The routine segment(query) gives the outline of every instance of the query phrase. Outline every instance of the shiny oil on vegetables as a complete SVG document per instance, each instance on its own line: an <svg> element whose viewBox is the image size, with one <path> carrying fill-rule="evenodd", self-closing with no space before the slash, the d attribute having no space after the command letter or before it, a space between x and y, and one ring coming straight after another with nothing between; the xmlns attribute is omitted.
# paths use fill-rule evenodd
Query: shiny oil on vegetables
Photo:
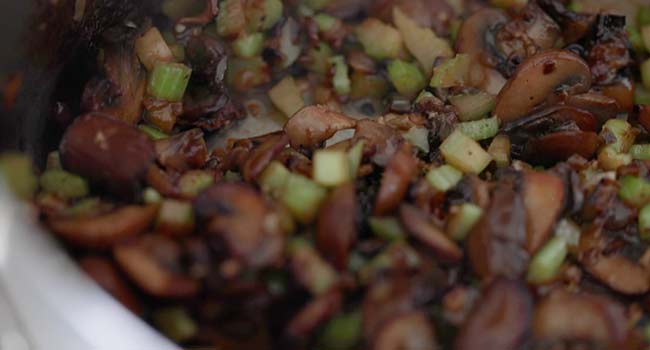
<svg viewBox="0 0 650 350"><path fill-rule="evenodd" d="M563 0L206 0L164 0L152 17L133 19L104 36L94 55L96 73L79 93L78 117L67 123L59 145L39 170L23 155L14 152L0 157L0 171L17 196L30 201L46 227L68 244L83 270L118 300L181 345L235 349L395 350L400 349L646 349L650 344L650 40L650 5L643 1Z"/></svg>

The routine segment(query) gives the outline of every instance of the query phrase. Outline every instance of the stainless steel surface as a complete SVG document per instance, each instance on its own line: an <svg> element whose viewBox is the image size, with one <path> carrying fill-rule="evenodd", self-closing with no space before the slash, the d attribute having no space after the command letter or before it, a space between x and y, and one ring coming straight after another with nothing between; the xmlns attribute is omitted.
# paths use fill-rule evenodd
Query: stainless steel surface
<svg viewBox="0 0 650 350"><path fill-rule="evenodd" d="M128 311L83 274L54 239L33 221L33 214L27 206L16 202L9 196L0 183L0 350L42 349L89 350L171 350L177 347Z"/></svg>

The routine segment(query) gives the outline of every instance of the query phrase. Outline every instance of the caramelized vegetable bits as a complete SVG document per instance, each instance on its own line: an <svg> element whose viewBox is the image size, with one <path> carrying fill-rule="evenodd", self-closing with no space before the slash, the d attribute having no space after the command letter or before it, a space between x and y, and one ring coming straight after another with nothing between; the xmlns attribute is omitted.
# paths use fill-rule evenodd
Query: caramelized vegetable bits
<svg viewBox="0 0 650 350"><path fill-rule="evenodd" d="M86 272L117 299L185 348L247 349L392 350L646 349L650 344L648 299L650 286L650 7L637 1L494 0L490 1L414 0L349 1L327 0L214 0L198 1L164 0L151 21L135 21L113 29L112 39L98 42L97 72L85 86L79 111L39 178L28 159L16 154L0 156L0 171L21 198L32 199L44 224L67 244Z"/></svg>

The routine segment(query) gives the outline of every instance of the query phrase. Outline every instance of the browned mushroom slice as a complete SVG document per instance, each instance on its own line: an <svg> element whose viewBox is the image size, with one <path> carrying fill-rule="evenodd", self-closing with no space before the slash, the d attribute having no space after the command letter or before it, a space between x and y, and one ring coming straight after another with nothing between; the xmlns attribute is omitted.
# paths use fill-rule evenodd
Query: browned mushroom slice
<svg viewBox="0 0 650 350"><path fill-rule="evenodd" d="M492 55L495 53L494 40L495 31L509 20L508 16L501 10L489 8L478 10L464 21L459 29L456 42L456 52L474 55ZM485 64L493 66L498 62L494 62L494 57L480 57L481 61Z"/></svg>
<svg viewBox="0 0 650 350"><path fill-rule="evenodd" d="M322 205L317 218L317 226L316 243L318 248L333 264L337 269L342 270L347 269L349 252L357 237L357 214L358 208L356 194L356 189L354 183L350 183L339 187L332 192Z"/></svg>
<svg viewBox="0 0 650 350"><path fill-rule="evenodd" d="M423 350L434 350L438 348L433 327L431 323L423 312L411 312L405 314L399 315L385 323L375 336L373 349L378 350L422 349Z"/></svg>
<svg viewBox="0 0 650 350"><path fill-rule="evenodd" d="M315 298L304 307L292 318L287 327L287 332L289 336L297 338L305 338L310 336L316 328L338 313L342 305L342 294L338 291L334 290Z"/></svg>
<svg viewBox="0 0 650 350"><path fill-rule="evenodd" d="M136 235L146 230L151 224L157 212L157 206L140 206L130 205L118 209L107 214L93 217L65 218L55 219L48 222L48 225L52 231L74 244L91 248L106 248L125 239Z"/></svg>
<svg viewBox="0 0 650 350"><path fill-rule="evenodd" d="M364 154L372 157L372 161L377 164L382 166L386 165L393 155L399 149L398 145L402 142L403 138L394 128L368 119L364 119L357 122L355 130L355 134L350 144L355 144L360 141L364 140Z"/></svg>
<svg viewBox="0 0 650 350"><path fill-rule="evenodd" d="M616 100L621 109L626 112L632 112L634 105L634 91L635 89L633 81L632 83L629 78L623 78L609 85L601 87L603 95L610 97Z"/></svg>
<svg viewBox="0 0 650 350"><path fill-rule="evenodd" d="M117 194L128 196L133 195L155 158L154 148L149 138L134 127L124 122L114 119L102 114L92 113L78 118L66 131L59 147L62 165L66 169L87 178L91 181L100 185Z"/></svg>
<svg viewBox="0 0 650 350"><path fill-rule="evenodd" d="M289 143L289 139L285 133L281 132L276 134L271 135L260 145L253 150L248 156L242 167L242 173L243 177L246 182L253 182L257 177L267 166Z"/></svg>
<svg viewBox="0 0 650 350"><path fill-rule="evenodd" d="M638 295L646 293L650 288L650 272L639 264L633 262L627 258L618 254L606 255L595 253L586 253L580 260L584 268L597 279L614 290L624 294L633 295Z"/></svg>
<svg viewBox="0 0 650 350"><path fill-rule="evenodd" d="M605 95L593 92L587 92L587 93L569 96L566 100L566 104L589 112L596 116L601 124L610 119L615 118L617 114L624 111L619 105L616 99Z"/></svg>
<svg viewBox="0 0 650 350"><path fill-rule="evenodd" d="M440 230L434 226L425 213L413 206L408 204L402 204L400 207L400 217L403 225L416 239L423 243L434 251L437 257L444 261L453 262L457 262L462 259L463 253L456 243L449 238Z"/></svg>
<svg viewBox="0 0 650 350"><path fill-rule="evenodd" d="M119 245L113 248L113 254L116 261L124 272L128 275L133 282L148 294L158 297L167 298L180 298L191 297L197 293L200 286L198 281L179 272L180 254L179 248L175 242L161 236L146 236L129 243Z"/></svg>
<svg viewBox="0 0 650 350"><path fill-rule="evenodd" d="M80 267L98 284L122 304L135 314L139 314L143 311L139 301L129 286L125 282L114 265L109 259L97 256L86 256L79 260Z"/></svg>
<svg viewBox="0 0 650 350"><path fill-rule="evenodd" d="M155 148L158 160L163 166L179 171L184 171L199 168L203 166L207 160L208 156L208 151L203 132L199 129L192 129L155 142Z"/></svg>
<svg viewBox="0 0 650 350"><path fill-rule="evenodd" d="M524 176L523 194L523 198L526 211L527 225L527 233L526 250L531 254L535 253L544 243L551 233L554 225L564 205L564 184L561 178L548 172L526 172Z"/></svg>
<svg viewBox="0 0 650 350"><path fill-rule="evenodd" d="M511 278L521 277L526 270L530 256L525 248L527 239L526 234L526 210L522 196L514 189L514 185L502 181L495 186L491 201L481 218L470 233L467 242L467 251L472 268L479 275L483 277L494 276L503 276Z"/></svg>
<svg viewBox="0 0 650 350"><path fill-rule="evenodd" d="M533 56L521 63L511 78L498 95L493 113L503 122L508 123L526 115L536 106L544 101L552 94L558 90L566 88L572 94L585 92L591 87L591 73L587 64L577 55L568 51L556 49L552 49Z"/></svg>
<svg viewBox="0 0 650 350"><path fill-rule="evenodd" d="M410 144L404 142L399 150L392 156L385 169L382 178L380 187L375 201L374 214L379 216L388 214L397 208L408 191L408 187L412 178L415 174L417 170L417 161L412 154Z"/></svg>
<svg viewBox="0 0 650 350"><path fill-rule="evenodd" d="M604 296L599 296L585 293L573 294L559 289L541 301L536 307L533 324L533 330L535 337L550 341L565 340L590 341L598 343L606 348L619 349L627 338L627 321L624 308L619 304Z"/></svg>
<svg viewBox="0 0 650 350"><path fill-rule="evenodd" d="M526 144L525 158L546 164L563 161L575 154L579 155L586 159L592 158L602 143L602 138L593 132L573 131L561 131L532 139Z"/></svg>
<svg viewBox="0 0 650 350"><path fill-rule="evenodd" d="M289 137L292 147L296 148L305 147L313 147L318 145L325 141L334 135L337 131L354 128L356 124L355 120L339 113L335 112L325 106L315 105L305 107L297 112L287 123L284 128L285 131Z"/></svg>
<svg viewBox="0 0 650 350"><path fill-rule="evenodd" d="M249 185L241 183L219 183L203 191L194 201L194 207L199 216L208 219L208 232L223 239L232 257L250 266L258 267L266 266L275 262L281 257L284 247L284 238L277 213L270 209L261 194Z"/></svg>
<svg viewBox="0 0 650 350"><path fill-rule="evenodd" d="M483 296L479 301L466 322L456 336L454 350L494 349L505 350L513 350L520 349L531 322L533 307L532 299L526 287L517 281L498 278L484 292Z"/></svg>

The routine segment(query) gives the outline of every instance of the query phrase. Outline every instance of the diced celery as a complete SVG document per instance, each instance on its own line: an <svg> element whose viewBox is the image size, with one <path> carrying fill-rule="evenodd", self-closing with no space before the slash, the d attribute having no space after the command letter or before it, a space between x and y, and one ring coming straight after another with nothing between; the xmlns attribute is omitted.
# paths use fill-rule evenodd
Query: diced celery
<svg viewBox="0 0 650 350"><path fill-rule="evenodd" d="M327 32L331 30L337 25L338 19L334 17L327 14L321 13L319 13L313 17L313 19L316 23L319 29L319 31L323 32Z"/></svg>
<svg viewBox="0 0 650 350"><path fill-rule="evenodd" d="M276 24L282 18L284 5L281 0L256 0L252 1L246 1L246 8L245 13L247 24L247 26L251 32L268 30Z"/></svg>
<svg viewBox="0 0 650 350"><path fill-rule="evenodd" d="M407 132L403 134L404 139L424 152L428 154L430 150L429 139L429 130L424 127L416 127L414 126Z"/></svg>
<svg viewBox="0 0 650 350"><path fill-rule="evenodd" d="M193 170L184 173L178 181L178 186L182 195L186 197L194 197L200 193L200 192L214 183L214 178L213 174L207 171L201 170Z"/></svg>
<svg viewBox="0 0 650 350"><path fill-rule="evenodd" d="M258 178L258 182L263 192L275 197L279 197L284 191L291 174L289 170L281 163L277 161L272 161L266 168Z"/></svg>
<svg viewBox="0 0 650 350"><path fill-rule="evenodd" d="M376 98L381 99L386 95L389 89L389 84L380 74L367 74L356 72L351 76L351 90L350 97L355 100L369 98Z"/></svg>
<svg viewBox="0 0 650 350"><path fill-rule="evenodd" d="M619 181L620 185L619 196L626 202L638 208L640 208L650 202L650 183L642 178L631 176L624 176Z"/></svg>
<svg viewBox="0 0 650 350"><path fill-rule="evenodd" d="M191 233L194 228L194 214L192 204L188 202L170 199L165 199L161 203L155 225L155 230L158 232L171 235L183 235Z"/></svg>
<svg viewBox="0 0 650 350"><path fill-rule="evenodd" d="M346 152L342 151L330 150L325 149L316 151L313 156L313 178L316 183L328 187L335 187L349 181L350 179L349 159Z"/></svg>
<svg viewBox="0 0 650 350"><path fill-rule="evenodd" d="M458 128L464 134L473 139L478 141L494 137L498 133L499 125L498 119L495 115L495 117L472 121L459 123Z"/></svg>
<svg viewBox="0 0 650 350"><path fill-rule="evenodd" d="M61 198L66 199L75 199L87 196L89 192L89 187L86 180L79 176L60 169L52 169L42 173L40 180L40 185L43 192L55 194Z"/></svg>
<svg viewBox="0 0 650 350"><path fill-rule="evenodd" d="M157 61L167 62L172 61L174 57L169 47L163 38L160 32L156 27L152 27L135 41L135 50L138 57L144 66L149 70L153 69Z"/></svg>
<svg viewBox="0 0 650 350"><path fill-rule="evenodd" d="M31 159L25 155L17 153L7 153L3 154L0 154L0 176L8 188L8 190L16 196L22 199L27 199L32 197L38 186L38 180L34 173L34 168Z"/></svg>
<svg viewBox="0 0 650 350"><path fill-rule="evenodd" d="M216 20L217 33L222 37L236 36L244 32L246 25L246 21L244 7L244 0L221 0L219 8L219 13Z"/></svg>
<svg viewBox="0 0 650 350"><path fill-rule="evenodd" d="M319 347L317 348L324 350L342 350L352 348L360 342L362 334L362 318L361 313L357 312L341 315L330 320L324 327L318 341Z"/></svg>
<svg viewBox="0 0 650 350"><path fill-rule="evenodd" d="M583 12L583 7L582 3L578 0L571 0L567 6L567 7L570 11L577 12Z"/></svg>
<svg viewBox="0 0 650 350"><path fill-rule="evenodd" d="M264 34L258 32L249 34L242 36L237 39L232 43L232 47L235 54L240 57L247 58L251 58L258 55L262 52L264 41Z"/></svg>
<svg viewBox="0 0 650 350"><path fill-rule="evenodd" d="M580 241L581 231L580 227L575 223L569 219L562 219L557 223L555 230L555 235L562 238L566 242L569 247L577 247Z"/></svg>
<svg viewBox="0 0 650 350"><path fill-rule="evenodd" d="M634 103L636 104L643 105L650 105L650 91L639 84L638 83L635 87Z"/></svg>
<svg viewBox="0 0 650 350"><path fill-rule="evenodd" d="M558 273L568 253L567 244L563 237L555 236L548 241L533 257L528 268L527 277L528 282L535 284L539 284L548 282L554 278Z"/></svg>
<svg viewBox="0 0 650 350"><path fill-rule="evenodd" d="M510 164L511 144L510 140L508 136L504 134L500 134L495 137L488 148L488 152L495 162L498 167L506 167Z"/></svg>
<svg viewBox="0 0 650 350"><path fill-rule="evenodd" d="M303 224L307 224L313 221L322 202L325 198L327 194L326 189L313 181L303 176L291 173L289 177L281 199L297 220Z"/></svg>
<svg viewBox="0 0 650 350"><path fill-rule="evenodd" d="M462 24L462 20L456 19L455 19L449 22L449 31L452 44L456 43L458 33L460 28Z"/></svg>
<svg viewBox="0 0 650 350"><path fill-rule="evenodd" d="M445 164L439 167L431 169L427 174L426 178L433 188L441 192L445 192L456 186L463 176L463 173L459 170L450 165Z"/></svg>
<svg viewBox="0 0 650 350"><path fill-rule="evenodd" d="M143 191L142 198L143 196L143 202L147 204L152 204L159 203L162 201L162 197L160 193L156 190L154 188L148 187Z"/></svg>
<svg viewBox="0 0 650 350"><path fill-rule="evenodd" d="M424 90L420 92L420 93L416 98L414 102L416 104L420 104L432 99L437 99L431 92Z"/></svg>
<svg viewBox="0 0 650 350"><path fill-rule="evenodd" d="M230 170L229 170L224 174L223 179L230 182L238 182L243 180L241 174L238 172Z"/></svg>
<svg viewBox="0 0 650 350"><path fill-rule="evenodd" d="M147 90L150 95L159 99L176 102L182 100L190 78L192 70L188 67L182 64L177 63L157 62L150 76Z"/></svg>
<svg viewBox="0 0 650 350"><path fill-rule="evenodd" d="M632 157L633 159L642 160L650 160L650 144L637 144L630 147L629 153Z"/></svg>
<svg viewBox="0 0 650 350"><path fill-rule="evenodd" d="M450 218L447 225L447 235L455 240L461 241L464 240L467 235L482 216L482 208L471 203L465 203L461 205L450 208Z"/></svg>
<svg viewBox="0 0 650 350"><path fill-rule="evenodd" d="M624 120L618 119L609 119L604 125L601 131L601 136L607 140L611 140L611 136L614 136L615 142L609 144L615 152L626 153L634 142L637 133L634 129L631 124Z"/></svg>
<svg viewBox="0 0 650 350"><path fill-rule="evenodd" d="M447 88L465 85L468 78L470 66L471 66L471 59L469 55L465 54L458 54L453 58L449 59L440 65L434 68L433 76L430 82L430 86L436 88Z"/></svg>
<svg viewBox="0 0 650 350"><path fill-rule="evenodd" d="M490 94L482 92L479 92L474 94L467 94L451 96L448 101L457 108L459 115L459 119L464 122L478 120L489 114L493 109L496 100L494 96Z"/></svg>
<svg viewBox="0 0 650 350"><path fill-rule="evenodd" d="M419 93L426 85L425 77L416 65L404 61L397 59L399 60L394 60L389 63L387 68L389 77L398 92L407 97L413 97Z"/></svg>
<svg viewBox="0 0 650 350"><path fill-rule="evenodd" d="M326 42L319 42L317 46L310 48L307 52L307 56L308 58L306 63L307 69L313 72L320 74L325 74L329 71L331 66L330 59L334 53L331 48Z"/></svg>
<svg viewBox="0 0 650 350"><path fill-rule="evenodd" d="M631 163L632 159L631 155L626 153L620 153L616 151L615 145L611 144L607 145L600 150L598 156L598 164L602 169L607 170L615 170L622 166L627 165Z"/></svg>
<svg viewBox="0 0 650 350"><path fill-rule="evenodd" d="M350 94L351 90L351 82L349 76L349 72L348 66L343 56L335 56L330 58L330 62L334 68L334 74L332 80L332 84L336 93L340 96L344 96Z"/></svg>
<svg viewBox="0 0 650 350"><path fill-rule="evenodd" d="M637 16L637 25L641 28L645 26L650 25L650 5L647 5L643 6L639 6Z"/></svg>
<svg viewBox="0 0 650 350"><path fill-rule="evenodd" d="M405 237L405 232L403 229L399 220L394 217L368 217L368 223L371 229L375 235L383 239L390 241L403 240Z"/></svg>
<svg viewBox="0 0 650 350"><path fill-rule="evenodd" d="M638 222L638 226L640 238L646 241L650 240L650 205L645 205L639 212Z"/></svg>
<svg viewBox="0 0 650 350"><path fill-rule="evenodd" d="M440 151L447 163L464 172L475 173L480 173L488 166L492 159L490 155L475 141L462 133L460 130L456 130L444 140L440 147Z"/></svg>
<svg viewBox="0 0 650 350"><path fill-rule="evenodd" d="M368 18L357 26L355 32L359 40L363 46L367 54L376 59L397 58L403 50L403 46L401 34L393 27L375 18Z"/></svg>
<svg viewBox="0 0 650 350"><path fill-rule="evenodd" d="M169 137L169 135L150 125L146 124L141 124L137 126L139 127L138 128L153 140L158 140L165 139Z"/></svg>
<svg viewBox="0 0 650 350"><path fill-rule="evenodd" d="M646 89L650 89L650 58L644 61L640 66L641 76L643 85Z"/></svg>
<svg viewBox="0 0 650 350"><path fill-rule="evenodd" d="M357 142L348 152L348 157L351 179L355 179L358 175L358 171L362 161L364 145L364 141L362 140Z"/></svg>
<svg viewBox="0 0 650 350"><path fill-rule="evenodd" d="M155 311L152 316L152 320L156 327L162 331L166 336L175 341L180 342L186 341L194 337L198 331L198 326L185 309L178 307L173 307Z"/></svg>
<svg viewBox="0 0 650 350"><path fill-rule="evenodd" d="M292 76L287 76L267 92L273 104L288 117L293 116L296 112L304 107L304 103L301 91Z"/></svg>
<svg viewBox="0 0 650 350"><path fill-rule="evenodd" d="M421 27L416 21L409 17L401 11L399 6L393 6L393 16L396 27L400 32L406 46L420 64L428 76L431 74L435 60L439 57L453 57L454 53L449 43L444 39L440 38L429 28Z"/></svg>

